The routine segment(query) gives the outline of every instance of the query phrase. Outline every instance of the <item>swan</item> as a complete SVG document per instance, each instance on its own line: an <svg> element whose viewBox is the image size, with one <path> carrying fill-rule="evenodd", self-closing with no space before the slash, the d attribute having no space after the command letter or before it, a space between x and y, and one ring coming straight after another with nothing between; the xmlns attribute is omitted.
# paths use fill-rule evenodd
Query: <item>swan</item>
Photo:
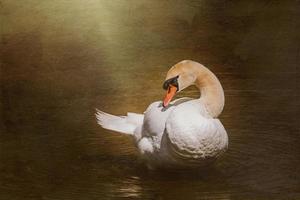
<svg viewBox="0 0 300 200"><path fill-rule="evenodd" d="M98 124L104 128L133 136L136 145L142 157L149 168L194 167L206 166L214 161L225 152L228 146L228 136L221 122L217 118L223 110L225 100L223 89L218 79L208 68L197 62L190 60L184 60L171 67L166 76L163 87L167 92L163 101L156 101L149 105L144 114L129 113L125 116L116 116L97 110L96 115ZM201 98L195 99L185 97L171 101L175 95L191 85L195 85L199 90Z"/></svg>

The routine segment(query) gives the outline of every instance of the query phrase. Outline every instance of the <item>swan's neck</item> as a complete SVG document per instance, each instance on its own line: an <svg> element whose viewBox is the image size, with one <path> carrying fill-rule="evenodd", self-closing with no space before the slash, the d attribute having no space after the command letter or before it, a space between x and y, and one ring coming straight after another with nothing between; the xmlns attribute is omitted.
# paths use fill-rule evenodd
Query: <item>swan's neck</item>
<svg viewBox="0 0 300 200"><path fill-rule="evenodd" d="M204 104L209 114L213 117L217 117L222 112L224 105L225 101L223 88L222 87L218 79L211 71L206 68L203 68L199 70L196 81L195 80L195 85L199 88L201 95L199 99L199 103Z"/></svg>

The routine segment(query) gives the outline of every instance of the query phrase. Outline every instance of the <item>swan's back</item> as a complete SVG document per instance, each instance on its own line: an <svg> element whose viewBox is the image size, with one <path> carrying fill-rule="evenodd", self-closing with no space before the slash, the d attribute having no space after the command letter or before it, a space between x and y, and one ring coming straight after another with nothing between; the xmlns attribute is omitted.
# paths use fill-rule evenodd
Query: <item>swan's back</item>
<svg viewBox="0 0 300 200"><path fill-rule="evenodd" d="M159 166L177 165L178 166L205 165L212 161L226 150L228 142L227 134L223 126L219 120L211 117L203 105L198 102L189 98L175 100L168 108L163 108L160 101L152 103L147 109L144 114L144 119L143 126L141 130L141 138L138 142L138 147L144 158L154 165Z"/></svg>
<svg viewBox="0 0 300 200"><path fill-rule="evenodd" d="M181 99L177 99L172 102L171 102L169 107L165 108L162 105L162 101L157 101L150 104L144 113L144 119L143 123L142 136L156 136L161 137L164 131L166 122L170 114L177 106L191 100L191 98L179 98Z"/></svg>
<svg viewBox="0 0 300 200"><path fill-rule="evenodd" d="M200 104L194 100L178 106L176 108L168 118L166 122L166 127L163 139L162 151L166 151L171 160L177 164L184 163L185 165L189 163L190 164L196 163L197 165L202 162L212 161L220 155L227 149L228 141L228 137L226 131L220 121L217 119L210 117L206 110L204 105Z"/></svg>
<svg viewBox="0 0 300 200"><path fill-rule="evenodd" d="M157 101L150 104L144 113L144 120L141 129L138 129L136 134L136 140L138 148L140 152L148 161L153 160L149 162L154 162L153 159L157 161L160 160L161 140L163 136L166 126L166 122L168 118L171 114L174 109L179 105L187 101L191 100L191 98L180 98L172 102L168 108L164 108L162 105L162 101Z"/></svg>

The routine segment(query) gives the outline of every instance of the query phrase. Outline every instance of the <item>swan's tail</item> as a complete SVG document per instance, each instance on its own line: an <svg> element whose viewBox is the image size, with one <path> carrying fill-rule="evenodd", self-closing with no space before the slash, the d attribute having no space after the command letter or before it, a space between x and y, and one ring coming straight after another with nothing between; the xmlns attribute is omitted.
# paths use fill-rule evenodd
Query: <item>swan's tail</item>
<svg viewBox="0 0 300 200"><path fill-rule="evenodd" d="M102 126L104 128L110 130L116 131L121 133L133 135L136 128L142 125L144 116L145 115L133 113L127 113L127 116L117 116L106 113L97 109L96 110L96 116L98 124Z"/></svg>

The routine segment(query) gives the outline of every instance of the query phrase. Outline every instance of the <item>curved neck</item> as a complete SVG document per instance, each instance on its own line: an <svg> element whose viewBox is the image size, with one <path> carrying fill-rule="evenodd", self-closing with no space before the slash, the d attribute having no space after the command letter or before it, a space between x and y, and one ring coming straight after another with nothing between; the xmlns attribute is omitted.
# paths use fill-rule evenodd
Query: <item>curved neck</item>
<svg viewBox="0 0 300 200"><path fill-rule="evenodd" d="M225 101L223 88L222 87L217 77L208 69L204 67L199 69L195 83L195 84L200 91L201 95L199 99L200 103L205 105L206 108L208 112L212 117L216 117L221 114L222 111L224 106Z"/></svg>

